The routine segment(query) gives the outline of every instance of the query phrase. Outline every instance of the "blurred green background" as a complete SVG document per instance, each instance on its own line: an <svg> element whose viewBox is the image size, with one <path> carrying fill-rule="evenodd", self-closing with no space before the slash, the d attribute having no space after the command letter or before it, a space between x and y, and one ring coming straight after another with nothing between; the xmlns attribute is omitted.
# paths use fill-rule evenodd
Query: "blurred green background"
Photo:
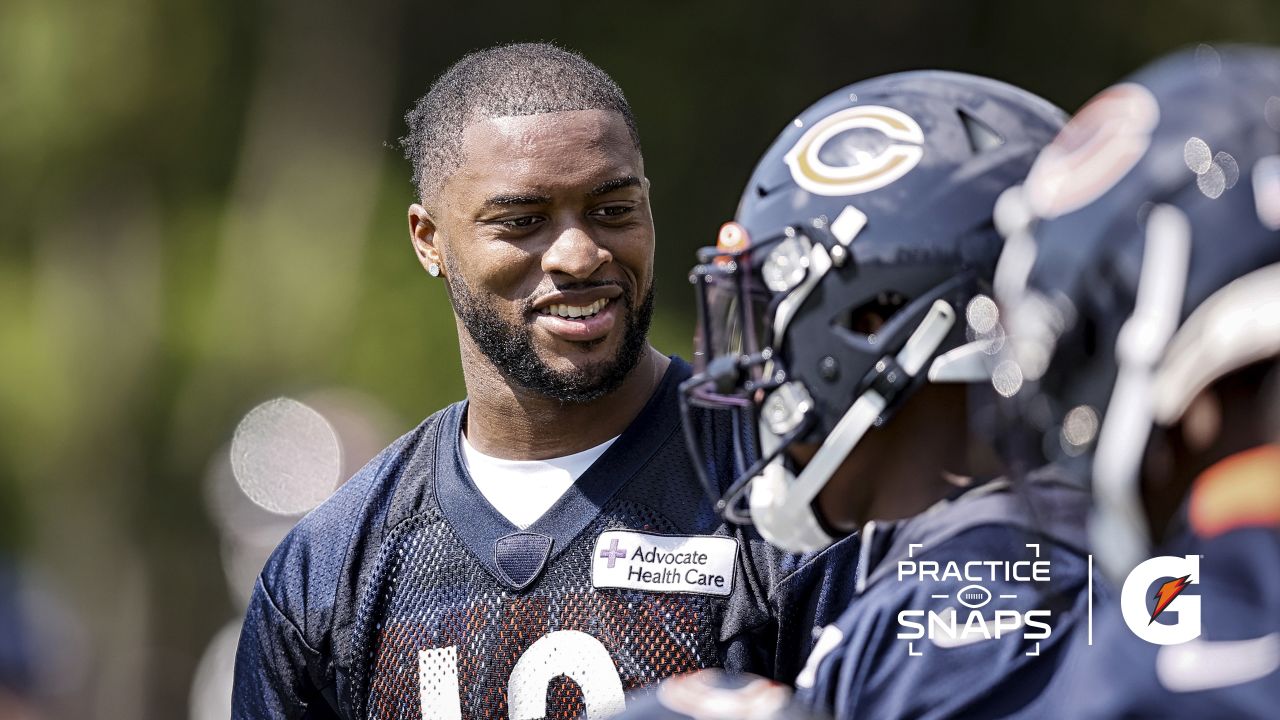
<svg viewBox="0 0 1280 720"><path fill-rule="evenodd" d="M50 676L38 684L43 718L178 718L217 704L191 699L197 666L215 634L240 616L244 592L227 569L228 541L211 508L208 478L220 472L235 425L251 408L272 397L347 398L365 420L356 440L340 432L348 471L426 415L463 395L453 324L442 284L427 277L411 255L404 214L414 195L396 140L404 132L402 114L448 64L469 50L513 40L553 40L581 52L612 74L631 100L640 125L658 227L657 347L688 356L691 330L686 272L694 251L729 217L756 157L797 111L838 86L887 71L935 67L982 73L1022 85L1071 110L1106 85L1168 50L1204 41L1280 42L1280 3L1263 0L1107 2L884 2L414 3L398 0L340 3L330 0L4 0L0 13L0 557L53 607L34 634Z"/></svg>

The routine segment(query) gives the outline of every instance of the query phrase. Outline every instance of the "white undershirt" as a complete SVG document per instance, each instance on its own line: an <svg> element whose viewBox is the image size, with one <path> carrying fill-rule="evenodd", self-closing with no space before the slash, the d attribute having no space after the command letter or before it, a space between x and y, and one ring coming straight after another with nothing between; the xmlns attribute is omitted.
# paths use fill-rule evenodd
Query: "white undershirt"
<svg viewBox="0 0 1280 720"><path fill-rule="evenodd" d="M489 503L514 525L525 530L545 513L601 455L617 440L617 436L589 449L571 455L543 460L509 460L494 457L478 452L462 434L461 441L465 465L476 486Z"/></svg>

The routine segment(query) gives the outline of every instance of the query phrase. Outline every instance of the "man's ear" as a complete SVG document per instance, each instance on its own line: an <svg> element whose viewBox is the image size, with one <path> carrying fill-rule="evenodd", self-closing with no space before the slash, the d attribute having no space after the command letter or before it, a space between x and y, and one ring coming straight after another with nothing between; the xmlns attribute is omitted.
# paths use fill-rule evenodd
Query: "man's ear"
<svg viewBox="0 0 1280 720"><path fill-rule="evenodd" d="M444 276L444 265L436 244L437 227L434 220L422 205L415 203L408 208L408 221L411 241L415 254L423 268L434 276Z"/></svg>

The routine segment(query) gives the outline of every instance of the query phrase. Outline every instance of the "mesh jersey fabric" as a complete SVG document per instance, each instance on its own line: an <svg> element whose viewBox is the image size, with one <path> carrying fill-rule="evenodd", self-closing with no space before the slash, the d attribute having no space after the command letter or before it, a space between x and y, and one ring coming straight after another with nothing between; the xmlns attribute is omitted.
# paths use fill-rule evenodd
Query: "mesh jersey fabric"
<svg viewBox="0 0 1280 720"><path fill-rule="evenodd" d="M595 717L613 708L619 694L676 673L715 665L769 673L807 652L812 626L835 618L845 575L813 570L820 561L844 568L848 555L786 556L773 551L754 534L727 526L715 514L698 486L678 426L677 385L691 373L687 364L675 357L657 392L616 443L527 531L514 527L485 501L463 467L456 438L465 414L465 401L446 408L397 441L295 528L268 561L255 588L237 655L233 718ZM618 530L682 536L713 536L737 540L732 583L727 595L593 587L594 544L602 532ZM795 607L810 615L812 621L777 622Z"/></svg>

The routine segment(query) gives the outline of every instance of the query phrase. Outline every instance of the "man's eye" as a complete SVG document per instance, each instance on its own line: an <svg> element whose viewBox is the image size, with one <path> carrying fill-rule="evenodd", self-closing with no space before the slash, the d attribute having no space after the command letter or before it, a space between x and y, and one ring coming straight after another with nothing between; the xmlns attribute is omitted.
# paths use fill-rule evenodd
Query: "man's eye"
<svg viewBox="0 0 1280 720"><path fill-rule="evenodd" d="M506 229L525 229L531 227L537 223L542 219L536 216L521 216L502 220L497 223Z"/></svg>
<svg viewBox="0 0 1280 720"><path fill-rule="evenodd" d="M592 211L592 214L599 217L612 218L618 218L626 215L632 212L634 208L630 206L605 206Z"/></svg>

